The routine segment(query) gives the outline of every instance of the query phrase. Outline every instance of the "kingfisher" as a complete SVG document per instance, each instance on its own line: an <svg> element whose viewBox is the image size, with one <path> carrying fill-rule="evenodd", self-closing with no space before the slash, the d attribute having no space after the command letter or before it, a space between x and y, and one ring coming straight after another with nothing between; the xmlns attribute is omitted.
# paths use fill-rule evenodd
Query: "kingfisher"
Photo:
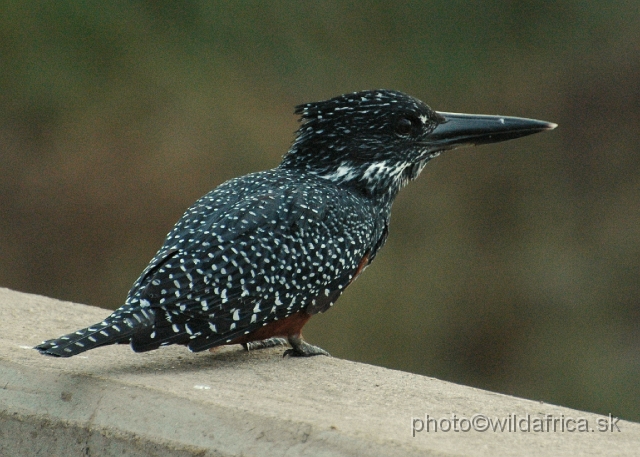
<svg viewBox="0 0 640 457"><path fill-rule="evenodd" d="M222 345L241 344L248 350L288 345L284 355L299 356L329 355L326 351L303 340L301 330L313 315L327 311L347 288L375 258L387 239L392 205L400 189L419 176L427 163L445 151L463 146L499 142L553 129L557 124L525 118L439 112L403 92L388 90L370 90L341 95L324 101L298 105L295 110L301 122L291 146L277 167L228 180L198 200L187 210L167 236L165 242L134 283L124 304L101 322L34 347L44 355L69 357L97 347L114 344L130 344L133 351L142 352L173 344L185 345L195 353Z"/></svg>

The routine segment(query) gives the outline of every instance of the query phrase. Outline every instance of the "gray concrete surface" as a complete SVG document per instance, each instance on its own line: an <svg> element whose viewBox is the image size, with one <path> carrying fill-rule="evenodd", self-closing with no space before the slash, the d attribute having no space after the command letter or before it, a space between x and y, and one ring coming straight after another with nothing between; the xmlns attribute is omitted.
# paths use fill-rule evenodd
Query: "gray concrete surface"
<svg viewBox="0 0 640 457"><path fill-rule="evenodd" d="M282 358L283 348L246 353L238 346L194 355L182 347L170 347L144 354L134 354L127 345L100 348L69 359L46 358L30 348L41 341L98 322L109 313L105 310L0 288L0 456L341 456L446 456L543 455L566 456L591 455L640 455L640 424L619 420L612 431L560 432L562 419L567 429L587 422L589 429L597 429L597 419L609 425L606 417L462 386L422 376L326 357L303 359ZM478 414L513 423L512 430L520 428L533 430L537 426L546 431L433 431L434 423L430 421L429 430L417 431L427 415L445 425L465 429L472 424L464 421Z"/></svg>

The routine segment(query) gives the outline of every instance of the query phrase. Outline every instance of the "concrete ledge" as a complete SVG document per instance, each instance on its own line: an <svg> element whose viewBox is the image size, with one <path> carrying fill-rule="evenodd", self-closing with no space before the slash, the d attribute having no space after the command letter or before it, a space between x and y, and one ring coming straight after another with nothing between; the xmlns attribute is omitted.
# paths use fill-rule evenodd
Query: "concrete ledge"
<svg viewBox="0 0 640 457"><path fill-rule="evenodd" d="M282 359L283 348L248 353L235 346L212 353L192 354L182 347L170 347L144 354L134 354L126 345L100 348L70 359L46 358L30 348L41 341L101 321L109 312L96 308L0 289L0 456L73 456L77 455L178 456L315 456L360 455L374 456L479 455L637 455L640 445L640 424L619 421L613 432L560 432L525 432L445 432L421 431L412 436L412 417L418 429L426 414L435 419L470 418L476 414L502 419L512 416L541 420L547 416L587 420L591 429L596 429L598 419L608 422L606 417L475 389L430 378L332 358Z"/></svg>

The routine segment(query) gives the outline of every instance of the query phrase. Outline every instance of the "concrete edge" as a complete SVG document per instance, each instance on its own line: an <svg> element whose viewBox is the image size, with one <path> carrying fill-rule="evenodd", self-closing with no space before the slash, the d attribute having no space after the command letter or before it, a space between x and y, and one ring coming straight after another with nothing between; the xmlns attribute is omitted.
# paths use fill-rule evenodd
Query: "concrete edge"
<svg viewBox="0 0 640 457"><path fill-rule="evenodd" d="M45 339L101 320L108 312L101 309L0 289L0 455L68 456L105 455L157 456L170 455L186 456L285 455L299 456L376 455L394 456L513 455L578 455L585 454L632 455L640 446L640 424L620 420L623 433L444 433L410 435L412 417L449 417L453 413L470 415L476 412L503 418L509 414L563 417L584 417L593 423L602 416L461 386L422 376L331 358L282 359L282 348L247 353L231 346L213 354L191 354L181 347L171 347L139 355L122 346L99 348L80 357L61 359L43 357L30 347Z"/></svg>

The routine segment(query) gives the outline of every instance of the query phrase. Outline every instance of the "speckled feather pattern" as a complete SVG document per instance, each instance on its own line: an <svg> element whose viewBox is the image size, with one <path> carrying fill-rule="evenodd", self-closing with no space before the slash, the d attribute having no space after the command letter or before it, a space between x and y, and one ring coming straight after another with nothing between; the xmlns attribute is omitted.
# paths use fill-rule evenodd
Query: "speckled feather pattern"
<svg viewBox="0 0 640 457"><path fill-rule="evenodd" d="M125 307L149 306L156 315L155 330L135 335L132 340L134 349L153 347L162 337L162 326L171 328L165 334L179 334L190 340L189 348L196 351L229 342L234 338L251 332L273 320L285 318L296 312L304 310L312 314L330 307L350 281L361 259L382 236L386 221L383 217L376 225L375 208L356 194L331 186L319 178L281 169L277 169L231 180L204 197L192 207L169 235L166 244L134 287Z"/></svg>
<svg viewBox="0 0 640 457"><path fill-rule="evenodd" d="M105 344L130 343L134 351L145 351L169 344L187 344L190 350L198 351L228 343L276 320L281 320L302 310L311 315L330 308L354 278L363 259L370 263L385 242L392 203L399 189L418 175L428 160L436 155L426 153L418 136L410 140L394 134L394 124L399 115L420 119L420 134L424 136L437 125L437 114L421 102L399 92L385 91L368 91L346 95L327 101L297 107L303 121L295 140L279 167L230 180L210 192L190 207L168 235L164 244L134 284L124 305L99 324L42 344L36 348L46 354L66 357Z"/></svg>

